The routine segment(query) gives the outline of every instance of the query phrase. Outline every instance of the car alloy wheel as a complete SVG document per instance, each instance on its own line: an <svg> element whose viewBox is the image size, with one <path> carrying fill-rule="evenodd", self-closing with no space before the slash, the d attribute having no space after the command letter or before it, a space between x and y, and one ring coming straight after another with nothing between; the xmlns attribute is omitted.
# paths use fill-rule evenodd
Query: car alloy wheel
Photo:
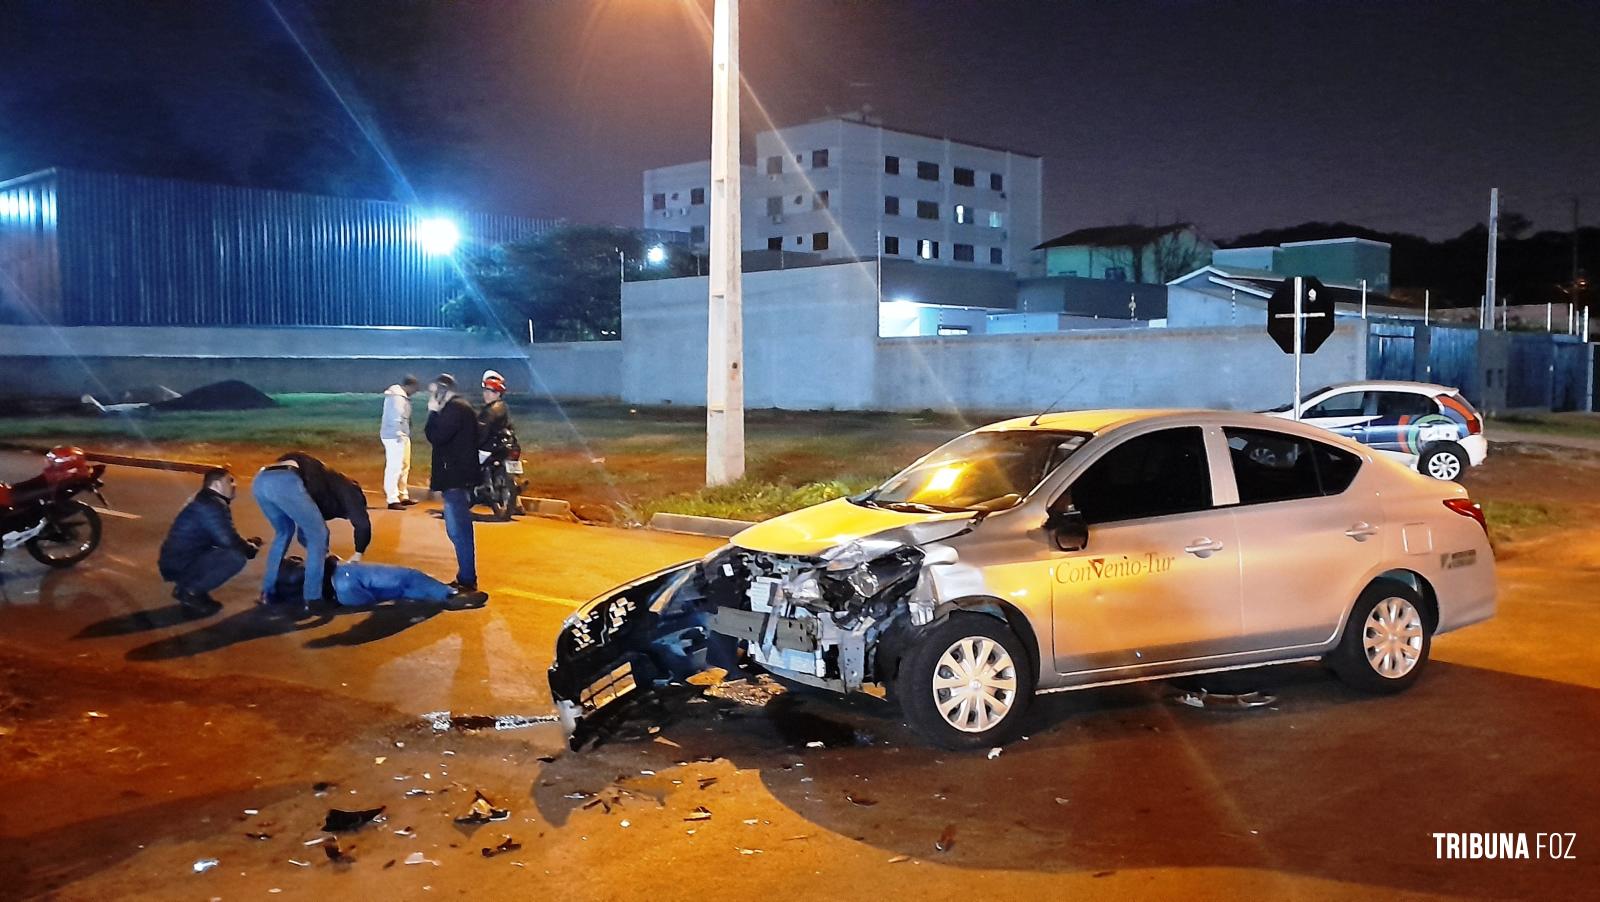
<svg viewBox="0 0 1600 902"><path fill-rule="evenodd" d="M1011 656L1000 643L983 636L969 636L956 640L941 655L935 667L931 686L936 709L949 725L962 732L981 733L991 730L1007 716L1017 698L1017 671Z"/></svg>
<svg viewBox="0 0 1600 902"><path fill-rule="evenodd" d="M1368 663L1376 673L1387 679L1399 679L1405 676L1415 667L1423 652L1424 624L1420 613L1411 602L1403 598L1390 596L1384 599L1374 606L1367 618L1364 627L1363 646Z"/></svg>

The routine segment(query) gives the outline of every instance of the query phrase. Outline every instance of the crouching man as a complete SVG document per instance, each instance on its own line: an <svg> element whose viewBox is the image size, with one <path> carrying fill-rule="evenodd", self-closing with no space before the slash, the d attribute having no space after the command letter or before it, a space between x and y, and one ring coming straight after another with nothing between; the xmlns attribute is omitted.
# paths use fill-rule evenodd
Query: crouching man
<svg viewBox="0 0 1600 902"><path fill-rule="evenodd" d="M178 514L162 544L158 559L158 569L163 580L174 583L174 597L185 610L198 614L212 614L221 606L209 594L240 572L248 560L255 557L262 543L260 538L244 539L236 530L231 511L231 503L236 493L235 479L227 469L213 468L203 475L201 489Z"/></svg>

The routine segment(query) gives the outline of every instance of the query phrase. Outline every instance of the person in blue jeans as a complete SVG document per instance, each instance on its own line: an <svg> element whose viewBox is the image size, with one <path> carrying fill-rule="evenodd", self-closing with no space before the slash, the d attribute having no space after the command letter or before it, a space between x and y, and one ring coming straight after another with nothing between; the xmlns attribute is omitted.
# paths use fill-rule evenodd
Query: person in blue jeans
<svg viewBox="0 0 1600 902"><path fill-rule="evenodd" d="M322 513L309 494L296 466L281 462L262 469L252 482L252 494L275 533L265 565L260 602L266 604L290 600L278 598L276 588L283 557L296 534L306 551L307 572L302 589L302 598L306 605L321 601L324 578L323 573L329 538L329 530Z"/></svg>
<svg viewBox="0 0 1600 902"><path fill-rule="evenodd" d="M481 607L488 601L488 595L480 591L462 591L413 568L403 566L344 561L335 555L328 555L323 569L323 596L345 607L365 607L388 601L435 603L458 609ZM301 593L306 575L303 563L297 556L288 556L282 564L276 588L280 594Z"/></svg>
<svg viewBox="0 0 1600 902"><path fill-rule="evenodd" d="M424 432L432 447L430 489L442 493L444 501L443 520L457 559L457 571L453 586L466 591L475 591L477 587L472 511L472 491L481 479L478 452L477 416L470 404L458 394L455 379L449 374L440 374L430 383L428 406L430 412Z"/></svg>

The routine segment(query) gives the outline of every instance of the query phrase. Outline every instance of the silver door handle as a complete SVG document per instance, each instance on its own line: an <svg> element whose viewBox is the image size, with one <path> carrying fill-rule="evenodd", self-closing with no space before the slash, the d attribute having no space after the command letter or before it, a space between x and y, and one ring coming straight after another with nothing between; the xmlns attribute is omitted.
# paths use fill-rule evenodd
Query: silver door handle
<svg viewBox="0 0 1600 902"><path fill-rule="evenodd" d="M1364 541L1378 532L1378 528L1370 524L1363 521L1355 524L1344 532L1345 535L1359 542Z"/></svg>
<svg viewBox="0 0 1600 902"><path fill-rule="evenodd" d="M1221 542L1206 537L1202 537L1195 540L1184 548L1185 552L1189 553L1201 558L1207 557L1213 553L1223 550L1224 546Z"/></svg>

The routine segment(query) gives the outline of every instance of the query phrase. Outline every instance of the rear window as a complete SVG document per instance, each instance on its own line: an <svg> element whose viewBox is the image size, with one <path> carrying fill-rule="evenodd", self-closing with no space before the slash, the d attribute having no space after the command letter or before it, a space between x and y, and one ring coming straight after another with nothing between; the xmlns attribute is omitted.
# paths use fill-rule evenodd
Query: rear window
<svg viewBox="0 0 1600 902"><path fill-rule="evenodd" d="M1418 417L1436 414L1440 411L1432 399L1425 395L1407 392L1384 391L1377 394L1377 415L1385 418L1410 417Z"/></svg>
<svg viewBox="0 0 1600 902"><path fill-rule="evenodd" d="M1264 430L1224 427L1241 504L1255 504L1340 494L1351 484L1360 466L1361 459L1351 452L1305 438Z"/></svg>

